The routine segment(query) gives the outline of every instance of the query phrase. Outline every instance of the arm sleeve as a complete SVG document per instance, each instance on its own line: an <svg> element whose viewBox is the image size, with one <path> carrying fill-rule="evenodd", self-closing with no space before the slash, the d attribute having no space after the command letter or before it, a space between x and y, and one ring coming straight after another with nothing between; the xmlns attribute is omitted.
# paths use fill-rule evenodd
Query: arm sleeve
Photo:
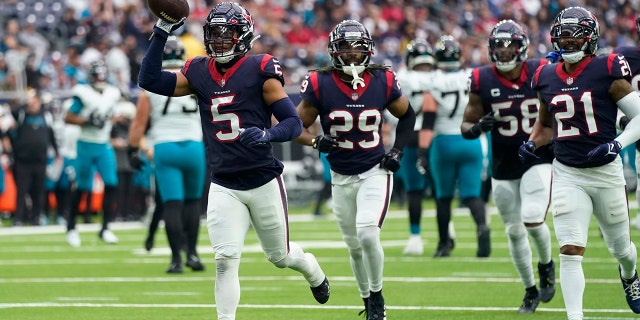
<svg viewBox="0 0 640 320"><path fill-rule="evenodd" d="M140 87L154 93L166 96L172 96L175 90L176 82L176 76L174 73L162 70L162 58L165 44L168 36L162 31L156 32L157 27L154 27L154 35L148 48L144 55L139 73L138 84Z"/></svg>
<svg viewBox="0 0 640 320"><path fill-rule="evenodd" d="M278 124L271 128L267 129L271 136L270 141L275 142L280 142L291 141L300 135L302 131L302 122L298 115L290 98L286 97L275 102L271 106L274 115L279 122Z"/></svg>
<svg viewBox="0 0 640 320"><path fill-rule="evenodd" d="M416 116L413 109L410 104L405 114L400 117L395 131L396 135L395 141L393 147L401 151L406 145L410 139L412 134L413 134Z"/></svg>

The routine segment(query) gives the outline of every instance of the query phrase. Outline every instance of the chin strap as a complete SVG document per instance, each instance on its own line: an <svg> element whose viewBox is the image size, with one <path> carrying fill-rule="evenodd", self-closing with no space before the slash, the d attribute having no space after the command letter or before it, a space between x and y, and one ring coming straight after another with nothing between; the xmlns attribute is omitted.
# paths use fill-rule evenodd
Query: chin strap
<svg viewBox="0 0 640 320"><path fill-rule="evenodd" d="M355 64L351 64L351 70L353 78L353 79L351 82L352 86L354 90L357 90L359 85L363 87L364 88L365 87L365 83L363 78L360 78L358 74L354 65Z"/></svg>

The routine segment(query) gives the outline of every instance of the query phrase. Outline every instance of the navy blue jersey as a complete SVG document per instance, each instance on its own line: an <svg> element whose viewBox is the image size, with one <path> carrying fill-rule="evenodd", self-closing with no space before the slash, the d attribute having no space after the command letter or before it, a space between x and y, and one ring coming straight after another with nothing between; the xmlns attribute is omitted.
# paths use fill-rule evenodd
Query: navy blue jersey
<svg viewBox="0 0 640 320"><path fill-rule="evenodd" d="M629 64L631 72L633 76L631 80L631 84L635 91L640 91L640 46L627 46L614 49L613 53L617 53L625 57Z"/></svg>
<svg viewBox="0 0 640 320"><path fill-rule="evenodd" d="M272 111L265 103L263 97L263 84L268 79L275 78L284 83L279 63L273 56L266 55L245 56L223 75L217 71L215 59L207 57L198 57L188 60L181 72L185 75L197 96L208 163L211 173L211 181L231 189L246 190L261 186L282 173L284 164L274 157L271 144L248 146L240 142L240 129L250 127L271 128Z"/></svg>
<svg viewBox="0 0 640 320"><path fill-rule="evenodd" d="M535 151L541 157L538 161L523 165L518 157L518 149L523 142L527 141L532 131L533 125L537 117L539 104L536 91L531 88L531 80L536 70L540 65L545 64L546 60L530 59L523 63L520 77L514 81L509 80L499 73L493 65L485 66L474 69L470 76L470 92L478 95L482 99L485 114L493 111L498 124L491 130L492 161L492 177L499 180L508 180L519 179L531 166L542 163L551 163L553 155L549 145L542 146Z"/></svg>
<svg viewBox="0 0 640 320"><path fill-rule="evenodd" d="M609 90L613 82L618 79L630 80L631 74L627 60L623 56L616 54L612 54L589 58L582 62L570 76L563 69L564 63L545 65L538 69L532 81L533 88L537 90L551 115L553 120L554 140L554 150L556 159L564 164L579 168L584 168L601 166L611 161L603 158L588 160L587 153L598 145L612 141L616 136L616 118L618 110L616 103L609 94Z"/></svg>
<svg viewBox="0 0 640 320"><path fill-rule="evenodd" d="M333 149L327 157L333 171L345 175L353 175L362 173L379 164L385 152L381 134L382 114L385 108L392 102L401 97L401 91L394 73L390 70L378 69L367 69L362 76L366 85L354 90L351 85L340 80L338 70L317 72L313 71L308 74L308 81L303 82L301 90L301 98L308 101L317 108L323 132L333 135L338 137L339 146Z"/></svg>

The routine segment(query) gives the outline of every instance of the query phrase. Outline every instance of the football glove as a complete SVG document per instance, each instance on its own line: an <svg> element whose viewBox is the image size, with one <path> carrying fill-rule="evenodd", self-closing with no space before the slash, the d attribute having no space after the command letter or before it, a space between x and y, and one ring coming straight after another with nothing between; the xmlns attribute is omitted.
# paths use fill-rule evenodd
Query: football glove
<svg viewBox="0 0 640 320"><path fill-rule="evenodd" d="M476 125L477 125L482 132L487 132L492 130L495 124L496 120L493 114L493 112L490 112L482 117Z"/></svg>
<svg viewBox="0 0 640 320"><path fill-rule="evenodd" d="M548 53L545 57L550 63L555 63L559 61L561 59L562 55L565 51L566 50L562 49L558 52L554 51Z"/></svg>
<svg viewBox="0 0 640 320"><path fill-rule="evenodd" d="M519 147L518 153L520 160L523 164L539 159L539 157L538 156L534 154L536 147L535 143L532 141L528 141L524 143Z"/></svg>
<svg viewBox="0 0 640 320"><path fill-rule="evenodd" d="M106 122L106 121L103 117L96 113L91 113L87 119L86 120L85 125L87 125L95 127L99 129L103 128Z"/></svg>
<svg viewBox="0 0 640 320"><path fill-rule="evenodd" d="M402 158L403 154L403 152L402 151L395 148L392 148L389 152L384 155L381 161L380 166L380 167L388 170L394 172L398 171L400 167L400 162Z"/></svg>
<svg viewBox="0 0 640 320"><path fill-rule="evenodd" d="M175 23L171 23L161 19L158 19L158 20L155 25L154 30L157 28L161 30L165 33L165 37L169 35L172 32L176 30L181 27L184 23L186 19L186 18L187 17L183 18L179 21Z"/></svg>
<svg viewBox="0 0 640 320"><path fill-rule="evenodd" d="M418 171L421 175L425 175L429 170L429 163L427 157L427 153L428 153L427 149L418 149L418 155L416 163L416 168L417 166Z"/></svg>
<svg viewBox="0 0 640 320"><path fill-rule="evenodd" d="M319 135L312 140L312 147L315 149L319 150L319 152L325 153L329 153L333 148L338 146L338 142L336 141L336 137L335 137L328 135Z"/></svg>
<svg viewBox="0 0 640 320"><path fill-rule="evenodd" d="M616 158L619 153L622 149L621 145L618 141L614 140L613 141L606 143L600 145L591 150L587 155L589 160L593 160L602 159L612 160Z"/></svg>
<svg viewBox="0 0 640 320"><path fill-rule="evenodd" d="M271 135L267 129L263 130L256 127L250 127L245 129L241 129L240 137L240 141L244 144L249 146L253 146L266 144L270 142Z"/></svg>
<svg viewBox="0 0 640 320"><path fill-rule="evenodd" d="M129 161L129 163L132 168L136 170L140 170L141 169L143 165L143 161L140 156L139 149L138 147L127 146L127 153Z"/></svg>

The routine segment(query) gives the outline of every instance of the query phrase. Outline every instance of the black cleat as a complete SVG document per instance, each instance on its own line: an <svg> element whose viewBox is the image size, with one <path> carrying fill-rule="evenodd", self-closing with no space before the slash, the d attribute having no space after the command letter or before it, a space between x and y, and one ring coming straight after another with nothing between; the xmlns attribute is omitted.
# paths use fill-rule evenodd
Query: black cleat
<svg viewBox="0 0 640 320"><path fill-rule="evenodd" d="M144 246L147 252L150 252L154 245L154 242L152 237L150 236L148 236L145 241Z"/></svg>
<svg viewBox="0 0 640 320"><path fill-rule="evenodd" d="M360 316L364 314L365 319L367 318L368 310L368 299L370 298L362 298L364 302L364 306L365 308L358 313L358 316Z"/></svg>
<svg viewBox="0 0 640 320"><path fill-rule="evenodd" d="M540 281L540 289L539 293L540 301L545 303L550 301L554 297L555 293L555 265L552 259L548 264L545 265L538 263L538 269Z"/></svg>
<svg viewBox="0 0 640 320"><path fill-rule="evenodd" d="M446 242L448 243L443 243L439 242L435 254L434 252L434 257L449 257L452 249L453 249L454 245L454 241L450 239Z"/></svg>
<svg viewBox="0 0 640 320"><path fill-rule="evenodd" d="M384 300L381 291L376 293L372 292L368 300L368 305L367 316L366 320L386 320L386 310Z"/></svg>
<svg viewBox="0 0 640 320"><path fill-rule="evenodd" d="M634 313L640 314L640 282L637 271L631 279L623 279L621 275L620 276L623 288L625 292L627 304ZM621 270L619 266L619 274Z"/></svg>
<svg viewBox="0 0 640 320"><path fill-rule="evenodd" d="M198 256L194 254L189 254L186 261L186 265L194 271L203 271L205 268L203 264L201 262Z"/></svg>
<svg viewBox="0 0 640 320"><path fill-rule="evenodd" d="M316 287L312 287L310 288L313 295L316 301L321 304L325 304L329 299L330 295L330 287L328 279L325 277L322 283Z"/></svg>
<svg viewBox="0 0 640 320"><path fill-rule="evenodd" d="M477 257L485 258L489 256L491 251L490 236L490 229L485 225L478 227L478 246Z"/></svg>
<svg viewBox="0 0 640 320"><path fill-rule="evenodd" d="M174 274L178 274L183 273L183 269L182 264L180 261L173 261L170 265L168 269L167 268L166 273Z"/></svg>
<svg viewBox="0 0 640 320"><path fill-rule="evenodd" d="M539 304L540 300L539 294L537 289L534 285L533 287L527 288L522 304L519 308L518 313L523 314L530 314L534 313L536 309Z"/></svg>

